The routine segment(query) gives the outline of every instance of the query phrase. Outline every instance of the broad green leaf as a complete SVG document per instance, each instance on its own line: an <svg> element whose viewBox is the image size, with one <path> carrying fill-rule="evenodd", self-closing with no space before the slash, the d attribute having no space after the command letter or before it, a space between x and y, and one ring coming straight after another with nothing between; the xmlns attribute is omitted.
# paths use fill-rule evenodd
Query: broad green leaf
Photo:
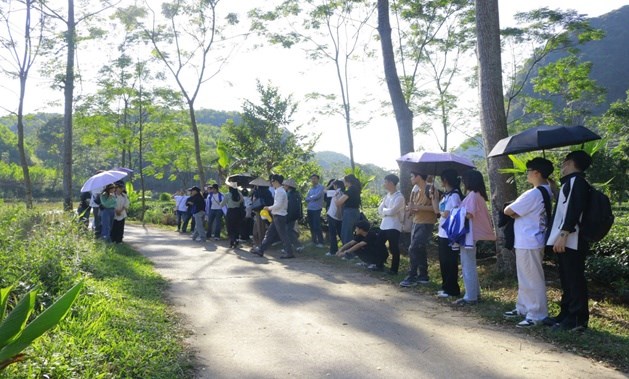
<svg viewBox="0 0 629 379"><path fill-rule="evenodd" d="M0 325L0 347L4 347L10 344L20 337L26 323L35 306L36 295L36 291L32 291L22 298ZM5 359L0 359L1 361Z"/></svg>
<svg viewBox="0 0 629 379"><path fill-rule="evenodd" d="M10 287L0 289L0 322L4 317L5 313L8 302L8 298L11 290L13 290L12 289L11 285Z"/></svg>
<svg viewBox="0 0 629 379"><path fill-rule="evenodd" d="M0 350L0 363L18 354L27 347L37 338L60 322L63 317L67 314L83 286L83 282L79 282L39 315L30 323L24 329L18 339Z"/></svg>

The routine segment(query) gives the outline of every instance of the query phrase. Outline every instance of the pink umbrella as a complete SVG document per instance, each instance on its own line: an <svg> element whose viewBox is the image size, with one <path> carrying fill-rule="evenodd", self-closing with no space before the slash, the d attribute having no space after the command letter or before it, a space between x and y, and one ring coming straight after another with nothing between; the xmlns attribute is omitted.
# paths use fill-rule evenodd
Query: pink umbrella
<svg viewBox="0 0 629 379"><path fill-rule="evenodd" d="M447 169L453 169L459 174L471 169L475 168L475 165L467 159L451 153L437 152L411 152L402 156L396 160L400 168L407 167L410 171L428 175L437 175Z"/></svg>

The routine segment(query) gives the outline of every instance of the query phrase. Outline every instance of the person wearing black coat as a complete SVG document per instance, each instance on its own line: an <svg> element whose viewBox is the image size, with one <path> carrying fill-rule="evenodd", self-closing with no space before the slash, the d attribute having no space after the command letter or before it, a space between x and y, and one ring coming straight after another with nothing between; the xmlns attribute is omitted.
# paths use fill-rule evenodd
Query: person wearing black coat
<svg viewBox="0 0 629 379"><path fill-rule="evenodd" d="M186 204L192 207L192 212L195 223L195 227L192 235L192 239L194 242L198 236L202 242L206 242L206 233L204 229L205 205L205 201L202 195L199 187L195 186L189 189L191 195Z"/></svg>

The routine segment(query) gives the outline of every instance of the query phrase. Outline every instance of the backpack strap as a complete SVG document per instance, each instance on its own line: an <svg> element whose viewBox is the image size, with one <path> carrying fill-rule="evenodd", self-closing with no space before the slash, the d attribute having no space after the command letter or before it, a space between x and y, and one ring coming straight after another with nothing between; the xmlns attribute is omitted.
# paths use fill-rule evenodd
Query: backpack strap
<svg viewBox="0 0 629 379"><path fill-rule="evenodd" d="M535 187L541 192L543 199L544 207L546 212L546 216L547 226L551 224L550 223L552 215L552 206L550 196L547 190L541 186L537 186L539 187Z"/></svg>

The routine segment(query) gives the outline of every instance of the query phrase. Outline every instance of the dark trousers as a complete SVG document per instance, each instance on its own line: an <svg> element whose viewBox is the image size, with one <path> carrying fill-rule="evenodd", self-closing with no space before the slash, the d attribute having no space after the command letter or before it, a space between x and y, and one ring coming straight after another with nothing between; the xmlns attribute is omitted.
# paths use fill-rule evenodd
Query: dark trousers
<svg viewBox="0 0 629 379"><path fill-rule="evenodd" d="M589 319L588 298L588 293L587 282L585 276L585 263L588 250L587 242L579 241L579 247L585 246L577 250L566 248L566 252L557 255L559 273L562 290L562 294L560 306L560 313L556 318L565 328L573 328L577 326L583 326L587 327Z"/></svg>
<svg viewBox="0 0 629 379"><path fill-rule="evenodd" d="M125 221L127 219L117 220L114 219L113 224L111 231L111 238L112 242L117 243L122 243L123 240Z"/></svg>
<svg viewBox="0 0 629 379"><path fill-rule="evenodd" d="M434 224L413 224L413 227L409 249L410 266L408 276L412 278L418 277L421 280L428 280L428 269L427 252L426 247L429 242L433 232Z"/></svg>
<svg viewBox="0 0 629 379"><path fill-rule="evenodd" d="M294 253L290 238L288 234L287 225L287 217L279 215L272 215L273 220L266 232L264 239L260 246L260 251L264 252L270 245L278 240L282 241L285 251L287 255L293 255Z"/></svg>
<svg viewBox="0 0 629 379"><path fill-rule="evenodd" d="M368 246L356 251L356 256L364 262L368 264L375 264L379 269L383 268L388 255L386 248L382 248L380 249Z"/></svg>
<svg viewBox="0 0 629 379"><path fill-rule="evenodd" d="M93 222L93 229L94 233L97 238L101 238L102 230L102 226L100 214L100 207L92 207L92 212L94 221Z"/></svg>
<svg viewBox="0 0 629 379"><path fill-rule="evenodd" d="M86 228L89 224L89 220L90 214L92 208L88 206L79 206L77 210L78 218L79 216L79 221L85 225Z"/></svg>
<svg viewBox="0 0 629 379"><path fill-rule="evenodd" d="M446 238L439 237L439 243L438 247L440 268L442 280L442 290L450 296L460 296L461 292L458 282L458 251L453 251L449 244L449 240Z"/></svg>
<svg viewBox="0 0 629 379"><path fill-rule="evenodd" d="M249 240L251 237L253 233L253 228L254 222L253 217L245 217L242 221L240 227L240 239L243 240Z"/></svg>
<svg viewBox="0 0 629 379"><path fill-rule="evenodd" d="M307 218L309 226L311 233L311 239L314 244L324 244L324 241L321 224L321 209L317 210L307 210Z"/></svg>
<svg viewBox="0 0 629 379"><path fill-rule="evenodd" d="M400 254L399 243L400 231L395 229L388 229L381 231L383 237L388 243L388 248L391 255L392 259L390 270L393 273L397 273L399 268L400 260Z"/></svg>
<svg viewBox="0 0 629 379"><path fill-rule="evenodd" d="M213 236L220 239L220 235L222 223L223 213L222 209L210 209L208 216L208 223L206 236L209 238Z"/></svg>
<svg viewBox="0 0 629 379"><path fill-rule="evenodd" d="M237 242L239 236L241 223L244 216L244 210L239 207L235 208L228 208L226 216L226 223L228 235L229 235L230 245L235 245Z"/></svg>
<svg viewBox="0 0 629 379"><path fill-rule="evenodd" d="M177 218L177 230L185 233L187 230L188 222L190 221L191 215L188 211L178 211L176 212Z"/></svg>
<svg viewBox="0 0 629 379"><path fill-rule="evenodd" d="M328 215L327 217L328 221L328 236L330 247L329 252L334 254L338 252L338 242L341 238L341 232L342 222L341 220L337 220L333 218Z"/></svg>
<svg viewBox="0 0 629 379"><path fill-rule="evenodd" d="M295 227L297 220L293 220L291 221L287 221L287 232L291 242L291 245L295 248L301 247L301 245L299 241L299 234L296 228Z"/></svg>

